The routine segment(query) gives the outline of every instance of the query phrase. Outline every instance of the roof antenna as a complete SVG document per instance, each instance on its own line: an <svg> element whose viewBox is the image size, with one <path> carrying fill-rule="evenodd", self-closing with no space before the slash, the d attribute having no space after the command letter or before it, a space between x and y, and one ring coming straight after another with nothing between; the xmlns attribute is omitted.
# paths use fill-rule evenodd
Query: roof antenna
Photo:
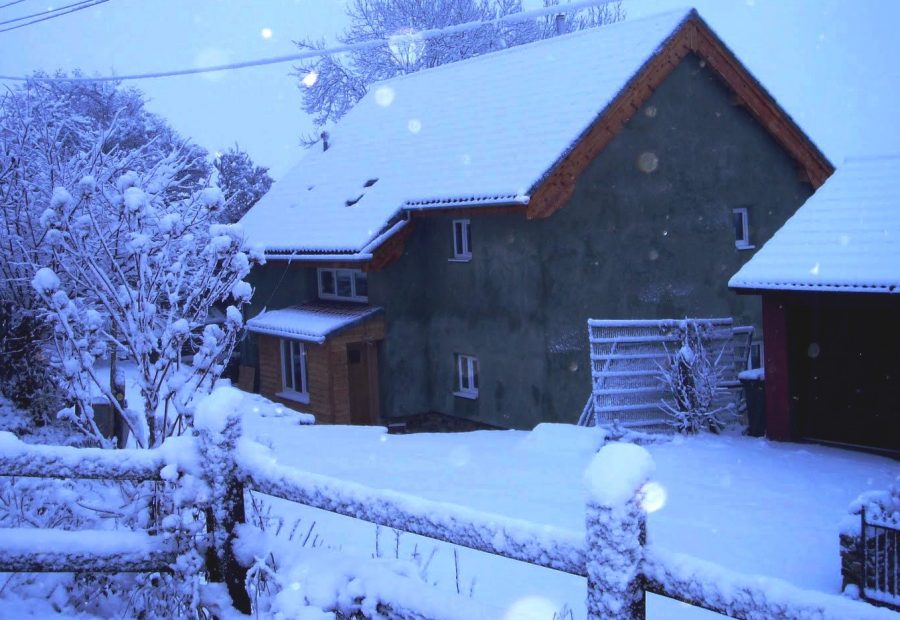
<svg viewBox="0 0 900 620"><path fill-rule="evenodd" d="M327 131L323 131L320 135L323 145L323 151L327 151L329 147L330 146L328 141L329 139L329 134Z"/></svg>
<svg viewBox="0 0 900 620"><path fill-rule="evenodd" d="M558 13L555 17L555 24L556 34L559 35L563 34L565 31L565 25L566 15L563 13Z"/></svg>

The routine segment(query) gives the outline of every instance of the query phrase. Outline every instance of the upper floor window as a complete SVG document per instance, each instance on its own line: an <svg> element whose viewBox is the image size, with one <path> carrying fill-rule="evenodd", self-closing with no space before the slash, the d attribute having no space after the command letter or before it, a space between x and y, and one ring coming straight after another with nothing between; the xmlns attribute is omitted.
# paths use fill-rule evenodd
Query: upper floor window
<svg viewBox="0 0 900 620"><path fill-rule="evenodd" d="M462 354L457 354L457 367L458 379L456 395L462 397L474 399L478 397L479 373L478 359L474 356Z"/></svg>
<svg viewBox="0 0 900 620"><path fill-rule="evenodd" d="M302 342L296 340L282 339L281 344L283 391L280 396L305 403L309 403L309 395L307 377L307 362L305 346Z"/></svg>
<svg viewBox="0 0 900 620"><path fill-rule="evenodd" d="M365 302L368 300L367 273L360 270L320 268L318 272L318 290L320 299L328 299Z"/></svg>
<svg viewBox="0 0 900 620"><path fill-rule="evenodd" d="M471 260L472 256L471 247L471 235L470 220L467 219L453 220L453 257L455 260L466 261Z"/></svg>
<svg viewBox="0 0 900 620"><path fill-rule="evenodd" d="M735 239L735 247L739 249L752 249L754 246L750 243L749 222L749 214L747 208L736 208L732 210L733 214L733 223Z"/></svg>

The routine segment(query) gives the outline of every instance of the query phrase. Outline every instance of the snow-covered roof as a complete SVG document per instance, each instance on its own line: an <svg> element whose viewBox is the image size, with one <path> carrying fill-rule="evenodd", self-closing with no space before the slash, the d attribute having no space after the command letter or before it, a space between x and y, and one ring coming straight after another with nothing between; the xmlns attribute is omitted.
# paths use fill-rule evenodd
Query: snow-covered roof
<svg viewBox="0 0 900 620"><path fill-rule="evenodd" d="M477 57L375 84L366 96L330 131L328 151L311 151L241 219L249 243L263 245L269 253L311 252L360 253L402 210L409 209L527 203L531 190L568 151L647 62L693 13L683 10L587 30Z"/></svg>
<svg viewBox="0 0 900 620"><path fill-rule="evenodd" d="M330 304L322 302L311 302L306 304L275 310L265 311L247 321L247 329L252 332L294 339L319 344L325 341L328 336L349 326L357 324L382 312L382 308L373 306L352 304Z"/></svg>
<svg viewBox="0 0 900 620"><path fill-rule="evenodd" d="M900 293L900 155L849 159L835 173L729 281L729 287L746 289L842 291L889 293Z"/></svg>

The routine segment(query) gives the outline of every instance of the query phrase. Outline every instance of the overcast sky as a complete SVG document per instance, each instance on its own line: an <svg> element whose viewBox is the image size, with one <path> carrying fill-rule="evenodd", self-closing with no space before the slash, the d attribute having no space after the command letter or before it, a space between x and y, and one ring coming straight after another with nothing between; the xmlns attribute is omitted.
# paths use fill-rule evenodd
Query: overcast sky
<svg viewBox="0 0 900 620"><path fill-rule="evenodd" d="M836 164L853 154L900 152L900 124L897 119L900 72L896 64L900 0L694 0L693 5L739 57ZM342 0L110 0L104 4L14 31L0 33L0 75L25 75L33 71L80 68L90 73L119 74L167 70L287 54L297 51L292 41L304 37L332 39L346 24ZM288 64L221 73L134 82L151 97L150 108L164 116L181 132L213 152L237 143L278 177L303 155L297 137L313 128L300 107L300 96ZM690 5L683 0L623 0L629 19ZM73 0L28 0L0 10L0 21L69 3ZM526 8L540 6L540 0L525 0Z"/></svg>

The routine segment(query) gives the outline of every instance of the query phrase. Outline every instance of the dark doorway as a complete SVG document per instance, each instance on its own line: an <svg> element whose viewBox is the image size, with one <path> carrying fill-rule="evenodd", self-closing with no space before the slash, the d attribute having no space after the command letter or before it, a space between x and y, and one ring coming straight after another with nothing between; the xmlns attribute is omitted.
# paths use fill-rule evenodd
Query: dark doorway
<svg viewBox="0 0 900 620"><path fill-rule="evenodd" d="M377 348L375 342L360 342L347 345L348 370L351 423L355 425L373 425L378 422L379 414L378 408L377 359Z"/></svg>
<svg viewBox="0 0 900 620"><path fill-rule="evenodd" d="M900 312L896 303L871 299L830 299L823 294L808 303L792 304L789 314L790 328L791 390L795 408L797 426L796 431L800 438L871 448L891 452L900 452Z"/></svg>

